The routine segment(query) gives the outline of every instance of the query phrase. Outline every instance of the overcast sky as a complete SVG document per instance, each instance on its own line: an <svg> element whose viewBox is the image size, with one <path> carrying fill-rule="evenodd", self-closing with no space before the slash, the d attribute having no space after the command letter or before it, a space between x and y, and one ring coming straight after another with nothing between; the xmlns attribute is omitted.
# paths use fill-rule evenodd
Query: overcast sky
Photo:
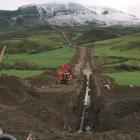
<svg viewBox="0 0 140 140"><path fill-rule="evenodd" d="M117 9L118 10L122 11L126 13L136 15L139 19L140 17L140 0L68 0L71 1L76 2L80 4L93 5L99 5ZM7 10L14 10L18 9L18 7L29 4L34 4L32 3L40 4L52 2L56 1L57 2L62 2L67 0L0 0L0 9Z"/></svg>

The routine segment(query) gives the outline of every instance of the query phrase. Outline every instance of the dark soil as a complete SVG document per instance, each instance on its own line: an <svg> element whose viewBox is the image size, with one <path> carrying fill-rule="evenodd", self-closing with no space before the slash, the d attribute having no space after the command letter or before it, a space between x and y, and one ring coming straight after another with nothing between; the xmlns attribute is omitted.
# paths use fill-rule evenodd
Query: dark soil
<svg viewBox="0 0 140 140"><path fill-rule="evenodd" d="M22 80L16 77L4 75L0 76L0 127L3 131L5 133L12 135L18 139L16 140L24 140L28 138L29 133L33 133L33 138L37 140L89 140L93 139L98 140L140 140L140 87L120 86L114 84L114 80L108 77L102 75L102 69L100 69L96 60L90 53L89 55L90 64L92 69L92 74L90 77L90 105L88 109L88 115L85 121L84 128L85 132L81 133L77 133L82 112L85 93L86 83L86 78L81 72L76 79L73 79L69 85L55 85L55 71L51 72L47 71L42 74L38 76L29 78ZM86 132L86 127L90 125L90 132ZM74 57L78 59L78 55ZM110 85L108 89L106 85Z"/></svg>

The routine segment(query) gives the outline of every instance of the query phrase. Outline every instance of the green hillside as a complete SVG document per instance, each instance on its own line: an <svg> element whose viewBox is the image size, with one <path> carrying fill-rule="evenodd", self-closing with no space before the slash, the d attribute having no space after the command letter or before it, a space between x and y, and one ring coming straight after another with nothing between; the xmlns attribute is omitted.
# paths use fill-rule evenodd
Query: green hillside
<svg viewBox="0 0 140 140"><path fill-rule="evenodd" d="M65 30L67 30L69 34L78 45L84 45L84 46L92 44L95 42L104 40L117 38L119 37L123 37L123 36L135 34L140 32L140 27L119 27L115 26L111 27L96 27L96 28L91 26L85 27L87 26L83 26L81 27L77 27L75 28L69 27Z"/></svg>
<svg viewBox="0 0 140 140"><path fill-rule="evenodd" d="M117 84L126 85L135 85L140 86L139 77L138 79L140 72L140 33L129 36L126 36L121 38L111 39L103 41L95 42L94 45L94 55L97 56L98 56L98 60L101 67L108 68L114 68L117 70L119 70L119 73L111 73L105 74L115 79ZM120 69L122 72L122 70L125 72L121 73L120 74ZM130 71L132 72L127 72Z"/></svg>

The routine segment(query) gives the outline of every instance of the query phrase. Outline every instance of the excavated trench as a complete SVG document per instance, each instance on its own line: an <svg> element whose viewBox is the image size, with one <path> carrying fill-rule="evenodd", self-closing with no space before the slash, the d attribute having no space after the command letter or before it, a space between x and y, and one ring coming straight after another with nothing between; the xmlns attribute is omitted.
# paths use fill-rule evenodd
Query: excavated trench
<svg viewBox="0 0 140 140"><path fill-rule="evenodd" d="M88 100L88 104L85 115L84 123L83 132L97 132L99 131L98 127L99 128L101 121L100 123L99 116L100 111L102 108L103 103L102 100L103 100L100 96L101 89L100 88L98 79L95 75L97 70L94 71L95 64L94 66L93 61L92 48L87 48L86 50L85 57L87 61L85 65L85 69L83 71L86 77L89 77L89 83L87 83L87 87L89 87ZM85 92L86 90L86 86L84 90ZM83 97L82 97L83 99L85 98ZM83 94L85 93L84 91Z"/></svg>
<svg viewBox="0 0 140 140"><path fill-rule="evenodd" d="M100 97L101 89L100 85L99 81L100 82L98 78L97 77L98 69L97 71L96 66L93 59L94 59L93 52L92 53L92 48L89 47L87 50L86 54L87 56L87 60L90 60L86 62L88 63L87 64L88 74L86 75L90 75L89 86L90 92L89 90L90 101L89 105L87 109L87 114L84 125L85 127L84 126L84 131L87 132L94 133L92 132L97 132L99 131L98 127L99 128L101 122L100 122L99 118L100 110L101 110L103 105L103 101L101 100L104 100Z"/></svg>

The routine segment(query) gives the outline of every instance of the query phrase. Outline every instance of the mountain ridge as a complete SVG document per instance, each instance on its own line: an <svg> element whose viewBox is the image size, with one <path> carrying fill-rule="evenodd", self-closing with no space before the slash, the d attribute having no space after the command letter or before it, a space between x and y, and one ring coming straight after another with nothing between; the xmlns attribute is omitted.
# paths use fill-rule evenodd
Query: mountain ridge
<svg viewBox="0 0 140 140"><path fill-rule="evenodd" d="M36 16L36 19L38 17L40 10L41 10L44 16L49 23L56 26L82 26L80 25L89 26L87 25L96 26L107 26L120 25L124 26L129 25L140 25L140 19L133 15L127 14L121 11L111 8L109 8L101 6L92 6L82 5L78 3L72 2L63 2L65 3L57 2L52 2L54 3L38 4L32 4L26 5L19 7L17 11L20 15L15 15L15 18L14 16L9 20L15 20L20 17L21 18L28 14L28 16L32 15ZM1 16L2 10L0 10L0 18ZM13 12L14 13L12 10L11 13Z"/></svg>

